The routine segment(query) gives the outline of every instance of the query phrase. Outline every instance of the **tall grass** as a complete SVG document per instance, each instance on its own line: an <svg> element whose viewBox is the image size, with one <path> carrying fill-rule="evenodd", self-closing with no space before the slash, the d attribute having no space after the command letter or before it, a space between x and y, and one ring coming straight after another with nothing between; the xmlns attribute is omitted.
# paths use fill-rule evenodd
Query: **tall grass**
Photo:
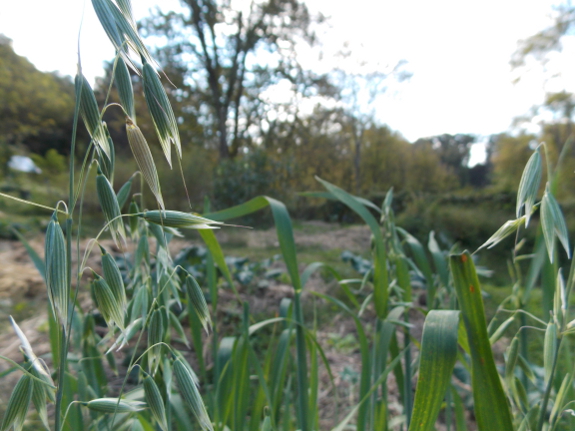
<svg viewBox="0 0 575 431"><path fill-rule="evenodd" d="M381 208L318 178L325 191L316 195L340 201L363 220L371 231L371 260L356 279L343 279L336 269L319 262L300 268L291 220L284 204L263 195L238 206L212 213L207 203L204 214L166 210L155 161L135 118L134 99L128 68L142 76L147 104L166 159L181 169L183 153L175 119L153 60L136 32L129 0L92 0L99 18L117 52L113 73L122 104L99 107L89 84L80 72L76 78L76 111L70 163L68 200L56 202L47 228L43 259L24 242L48 289L51 355L39 358L15 320L11 323L20 341L24 358L18 363L3 357L21 377L14 388L3 417L0 431L24 429L32 404L40 421L29 426L57 430L107 429L130 430L317 430L321 428L320 392L327 392L338 410L336 379L318 335L315 321L303 305L311 296L330 304L354 323L361 364L355 404L332 420L335 430L433 430L441 412L446 429L467 430L467 410L473 409L479 430L574 430L573 349L569 338L575 327L570 302L575 273L566 225L554 195L557 173L539 146L527 165L519 187L516 218L505 223L481 248L492 248L508 235L516 234L517 241L510 257L510 273L514 283L512 294L500 304L495 318L487 324L474 257L468 251L443 250L431 232L426 245L395 224L393 194L390 190ZM270 208L293 295L282 300L274 318L256 322L247 303L242 301L213 229L226 228L224 222ZM139 171L121 186L114 183L115 162L113 142L101 117L107 109L122 109L126 115L126 132ZM79 243L82 233L83 199L94 170L96 195L103 214L103 226L81 256ZM202 285L194 275L192 248L171 256L169 244L183 229L197 229L207 248ZM229 334L219 319L221 289L231 289L241 310L237 329ZM520 234L540 209L539 239L534 253L522 254ZM312 274L320 269L332 273L341 292L316 292L306 287ZM75 130L80 117L93 139L78 169L74 158ZM518 322L520 326L506 350L503 360L494 356L492 346ZM526 353L531 334L542 334L543 354L540 362ZM526 312L532 290L540 284L544 295L540 314ZM425 287L426 308L414 302L413 287ZM425 316L421 340L414 338L414 316ZM545 191L539 199L543 158L548 164ZM89 256L100 251L101 269L87 266ZM400 404L392 403L389 383L393 374ZM120 254L106 248L102 240L109 232ZM143 196L151 192L156 204L146 209ZM559 267L560 258L572 264L568 274ZM121 384L112 384L112 373L121 373ZM326 389L320 382L324 372L330 381ZM265 350L255 346L260 339L268 341ZM192 346L195 354L194 369L189 359ZM265 331L272 336L258 338Z"/></svg>

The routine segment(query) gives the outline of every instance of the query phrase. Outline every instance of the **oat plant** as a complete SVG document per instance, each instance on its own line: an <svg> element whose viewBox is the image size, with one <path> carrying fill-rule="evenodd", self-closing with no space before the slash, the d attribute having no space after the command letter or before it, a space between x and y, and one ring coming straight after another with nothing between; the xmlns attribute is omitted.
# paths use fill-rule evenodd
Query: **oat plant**
<svg viewBox="0 0 575 431"><path fill-rule="evenodd" d="M26 245L36 266L45 280L48 294L51 353L46 360L36 356L24 333L12 319L12 325L20 340L24 361L12 365L22 374L11 395L0 429L22 430L29 408L33 405L44 428L57 430L108 429L173 429L173 410L184 416L189 426L210 430L214 427L200 393L200 383L187 358L171 343L174 334L187 345L187 338L181 323L186 311L195 313L200 324L206 331L210 331L210 316L202 289L191 274L174 262L167 249L170 238L179 235L179 229L216 229L219 223L195 214L166 210L155 162L146 139L137 123L130 72L142 77L146 103L165 156L170 166L174 157L179 167L183 153L175 117L162 84L162 73L138 35L129 0L93 0L92 4L103 27L116 50L112 85L117 87L120 102L98 106L93 90L82 73L80 57L75 81L76 103L73 132L71 139L68 200L56 203L46 231L44 259ZM132 193L133 176L116 194L114 180L115 158L114 143L102 118L106 109L121 109L125 115L127 137L142 180L139 194ZM90 240L84 254L80 253L83 199L90 173L95 170L97 195L104 221L99 234ZM76 130L81 120L92 138L78 170L76 164ZM129 350L120 387L112 387L109 372L118 373L117 354L121 349ZM109 234L123 255L122 268L101 240ZM154 195L156 208L144 208L142 195L149 191ZM88 257L100 253L101 269L88 267ZM81 307L90 297L93 305ZM92 281L85 284L84 274ZM99 328L108 327L104 334ZM149 246L155 242L155 251Z"/></svg>

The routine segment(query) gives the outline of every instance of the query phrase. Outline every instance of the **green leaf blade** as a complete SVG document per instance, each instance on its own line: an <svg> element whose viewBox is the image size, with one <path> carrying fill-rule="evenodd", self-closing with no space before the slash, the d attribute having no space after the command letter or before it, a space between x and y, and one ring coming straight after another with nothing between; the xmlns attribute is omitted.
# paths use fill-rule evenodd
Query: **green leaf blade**
<svg viewBox="0 0 575 431"><path fill-rule="evenodd" d="M473 262L469 253L467 251L461 254L450 256L450 265L456 291L468 339L471 356L472 372L472 383L476 417L480 430L494 430L509 431L513 430L511 414L495 363L489 340L480 285Z"/></svg>
<svg viewBox="0 0 575 431"><path fill-rule="evenodd" d="M432 310L427 315L423 329L421 355L418 381L412 418L409 431L427 431L432 430L440 410L445 394L450 382L451 376L457 357L459 311L445 310Z"/></svg>
<svg viewBox="0 0 575 431"><path fill-rule="evenodd" d="M377 316L381 319L385 319L388 311L389 283L389 276L387 268L387 253L382 233L379 224L373 215L369 211L362 202L342 189L328 182L316 177L316 178L330 193L360 216L366 223L369 227L373 236L375 244L374 261L374 300Z"/></svg>

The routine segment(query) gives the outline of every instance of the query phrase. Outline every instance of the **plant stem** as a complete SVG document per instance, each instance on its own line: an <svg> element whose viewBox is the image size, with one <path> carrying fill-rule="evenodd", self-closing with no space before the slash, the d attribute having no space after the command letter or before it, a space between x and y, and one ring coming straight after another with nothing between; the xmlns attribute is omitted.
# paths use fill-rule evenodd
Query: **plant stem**
<svg viewBox="0 0 575 431"><path fill-rule="evenodd" d="M68 318L68 322L63 322L61 326L60 343L60 360L58 378L58 388L56 397L55 418L55 427L56 431L61 431L63 424L61 424L62 404L65 374L67 366L67 354L69 342L69 336L71 332L71 328L72 316L74 308L74 303L72 302L72 309ZM71 257L72 243L72 229L73 221L70 213L66 221L66 237L67 251L66 255L67 275L67 293L68 301L70 302L71 285L72 275L72 261Z"/></svg>
<svg viewBox="0 0 575 431"><path fill-rule="evenodd" d="M308 402L307 366L307 361L305 345L305 335L302 326L304 324L300 298L301 294L300 290L295 292L294 299L294 307L295 319L298 324L296 327L297 373L298 397L299 408L298 415L301 431L310 431L309 424L310 418L308 414L309 407Z"/></svg>
<svg viewBox="0 0 575 431"><path fill-rule="evenodd" d="M546 414L547 407L553 385L553 381L555 372L557 365L558 359L558 355L561 344L561 338L556 347L554 354L553 363L551 371L545 392L543 398L541 405L541 409L536 431L542 431Z"/></svg>
<svg viewBox="0 0 575 431"><path fill-rule="evenodd" d="M526 361L528 361L528 342L527 335L526 331L522 330L520 332L520 350L521 354ZM524 387L527 390L529 384L529 380L526 373L522 369L521 374L521 379ZM523 328L527 326L526 316L524 313L520 313L520 327ZM524 308L523 304L521 304L521 308Z"/></svg>
<svg viewBox="0 0 575 431"><path fill-rule="evenodd" d="M58 386L56 395L55 416L55 430L59 431L63 428L62 419L62 403L64 384L66 363L67 355L67 344L66 342L67 338L65 332L65 325L61 325L61 331L59 339L60 355L60 362L58 368Z"/></svg>
<svg viewBox="0 0 575 431"><path fill-rule="evenodd" d="M410 425L412 412L412 399L411 392L412 394L411 373L411 359L410 336L410 332L409 327L406 326L404 329L404 333L405 363L404 394L404 407L406 418L406 428L408 429ZM405 310L404 317L406 323L409 323L409 310Z"/></svg>
<svg viewBox="0 0 575 431"><path fill-rule="evenodd" d="M68 301L70 300L72 269L71 253L72 237L72 216L76 201L74 191L75 153L77 129L81 99L81 95L79 79L77 79L75 85L75 90L76 94L70 154L69 177L68 216L66 220L66 232L67 254L66 260L67 270L67 279ZM59 345L60 349L58 380L58 387L56 396L55 415L55 430L59 431L63 428L62 419L62 403L68 347L68 338L66 334L66 326L69 322L62 322L61 326L60 343Z"/></svg>

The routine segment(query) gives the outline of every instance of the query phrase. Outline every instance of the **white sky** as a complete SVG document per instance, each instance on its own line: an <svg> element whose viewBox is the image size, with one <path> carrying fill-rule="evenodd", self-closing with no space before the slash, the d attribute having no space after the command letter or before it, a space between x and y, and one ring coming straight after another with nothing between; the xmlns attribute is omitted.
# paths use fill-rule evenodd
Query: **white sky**
<svg viewBox="0 0 575 431"><path fill-rule="evenodd" d="M375 106L376 116L410 140L445 133L467 133L485 135L507 131L514 117L525 114L531 106L542 102L545 89L574 91L573 83L560 81L551 88L545 83L543 73L536 68L523 76L519 84L511 84L514 76L508 63L519 39L527 37L548 26L554 0L525 1L519 0L484 0L480 2L464 0L400 0L337 2L325 0L307 0L310 9L330 16L329 27L319 32L324 52L322 60L317 62L318 52L305 52L305 60L320 73L343 62L334 55L347 43L353 54L351 62L365 61L382 69L400 59L408 60L407 69L414 74L409 82L392 86ZM24 1L0 0L0 32L11 38L16 52L28 58L38 69L72 75L76 72L77 38L84 2L77 0L32 0ZM91 80L102 73L103 61L113 58L113 50L94 13L90 1L86 1L81 42L83 73ZM564 54L558 57L553 66L566 77L575 76L575 43L568 41ZM136 19L146 16L149 8L161 3L157 0L132 0ZM178 0L163 0L161 4L164 9L178 5Z"/></svg>

